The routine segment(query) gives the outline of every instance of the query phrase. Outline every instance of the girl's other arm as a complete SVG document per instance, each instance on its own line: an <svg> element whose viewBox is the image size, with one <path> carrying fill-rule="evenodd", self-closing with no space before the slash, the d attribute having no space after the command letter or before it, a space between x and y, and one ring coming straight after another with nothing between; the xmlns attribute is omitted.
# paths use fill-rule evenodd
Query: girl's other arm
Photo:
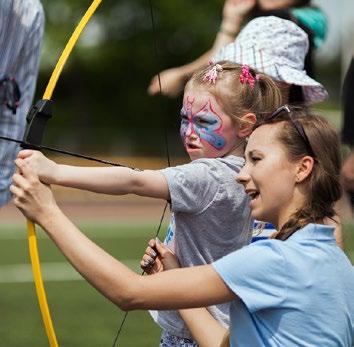
<svg viewBox="0 0 354 347"><path fill-rule="evenodd" d="M206 308L197 308L193 309L189 309L179 310L179 313L186 324L194 339L197 343L199 347L211 347L220 346L220 345L228 331L228 330L219 323L209 312Z"/></svg>
<svg viewBox="0 0 354 347"><path fill-rule="evenodd" d="M178 310L181 316L199 347L213 347L220 346L221 342L228 330L222 326L209 312L206 308L197 308L195 309ZM177 258L167 246L155 239L151 239L141 261L141 268L149 274L154 274L173 269L180 268L180 265Z"/></svg>

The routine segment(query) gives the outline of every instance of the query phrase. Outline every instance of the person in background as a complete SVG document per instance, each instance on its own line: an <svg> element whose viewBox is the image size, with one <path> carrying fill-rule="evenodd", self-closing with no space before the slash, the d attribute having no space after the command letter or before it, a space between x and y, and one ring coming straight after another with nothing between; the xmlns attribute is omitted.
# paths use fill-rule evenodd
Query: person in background
<svg viewBox="0 0 354 347"><path fill-rule="evenodd" d="M311 0L226 0L224 4L221 24L213 45L211 49L194 61L188 64L178 67L169 69L161 72L160 75L162 90L162 94L169 97L177 97L182 91L185 84L192 74L199 68L206 65L213 56L218 52L220 48L235 40L241 28L245 22L254 18L264 16L275 16L292 21L301 27L307 34L309 38L309 49L305 58L305 69L309 76L313 77L314 73L313 53L314 49L320 47L325 37L327 30L327 20L320 8L311 5ZM154 75L148 88L148 93L154 95L160 93L159 86L158 77Z"/></svg>
<svg viewBox="0 0 354 347"><path fill-rule="evenodd" d="M1 48L0 61L0 135L22 141L26 124L26 116L31 106L35 90L39 66L41 47L44 29L44 14L42 5L39 0L2 0L0 4L0 44ZM0 139L0 207L6 204L11 198L9 187L11 183L11 178L15 169L14 161L20 148L18 144Z"/></svg>
<svg viewBox="0 0 354 347"><path fill-rule="evenodd" d="M341 134L343 143L349 146L350 152L345 161L342 168L342 180L343 186L345 190L349 195L350 200L351 204L351 209L353 213L354 209L354 103L353 99L354 83L354 56L351 61L350 65L345 77L343 88L343 106L344 116L342 130Z"/></svg>

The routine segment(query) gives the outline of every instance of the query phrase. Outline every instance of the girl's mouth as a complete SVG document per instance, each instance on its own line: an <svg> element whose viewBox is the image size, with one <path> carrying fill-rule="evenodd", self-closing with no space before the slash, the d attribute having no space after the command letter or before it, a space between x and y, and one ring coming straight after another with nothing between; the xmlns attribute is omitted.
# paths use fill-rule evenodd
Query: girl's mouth
<svg viewBox="0 0 354 347"><path fill-rule="evenodd" d="M186 146L188 149L193 149L191 150L196 149L197 149L201 148L191 143L187 143Z"/></svg>

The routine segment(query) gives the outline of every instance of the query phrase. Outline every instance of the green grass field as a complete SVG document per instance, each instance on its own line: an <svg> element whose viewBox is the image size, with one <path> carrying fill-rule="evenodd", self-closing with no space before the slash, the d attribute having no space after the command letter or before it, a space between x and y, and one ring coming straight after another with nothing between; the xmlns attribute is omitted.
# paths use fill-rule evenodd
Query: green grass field
<svg viewBox="0 0 354 347"><path fill-rule="evenodd" d="M60 346L74 347L79 346L91 347L111 346L123 313L93 289L74 272L63 257L45 236L39 231L39 244L42 268L48 299L57 336ZM22 347L26 346L47 347L48 345L42 324L28 259L26 233L23 227L0 226L0 305L1 309L0 322L0 346ZM137 271L140 257L146 246L147 241L155 232L155 226L136 227L120 225L114 226L86 226L81 226L87 235L109 252ZM118 342L118 346L129 347L142 347L157 346L160 332L158 327L154 324L146 312L137 311L129 313L127 321ZM354 225L346 225L346 251L354 263Z"/></svg>

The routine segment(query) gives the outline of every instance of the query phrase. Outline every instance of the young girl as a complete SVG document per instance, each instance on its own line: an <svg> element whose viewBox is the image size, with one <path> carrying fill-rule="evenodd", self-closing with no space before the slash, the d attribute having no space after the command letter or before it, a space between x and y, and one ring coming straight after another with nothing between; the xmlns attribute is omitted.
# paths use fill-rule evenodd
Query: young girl
<svg viewBox="0 0 354 347"><path fill-rule="evenodd" d="M201 70L194 75L186 87L181 115L181 135L187 152L192 160L189 164L156 171L136 171L126 168L84 168L58 165L44 157L41 153L28 150L20 152L19 157L35 167L42 182L89 190L101 193L122 195L130 193L163 199L171 202L172 216L165 242L175 253L183 267L209 264L227 254L248 244L250 240L252 222L250 217L249 200L241 185L235 183L234 178L244 164L244 154L245 140L250 134L257 117L261 118L272 111L280 104L281 96L278 89L270 78L262 74L258 75L246 66L225 62ZM155 320L163 329L162 346L185 345L195 345L187 328L177 312L173 311L151 312ZM222 305L208 307L213 316L225 326L229 324L229 305Z"/></svg>
<svg viewBox="0 0 354 347"><path fill-rule="evenodd" d="M19 174L14 175L11 190L15 197L14 202L27 217L38 222L78 271L100 292L124 310L141 309L171 309L201 307L230 302L230 346L334 346L351 347L354 340L354 270L348 259L335 242L333 234L334 228L323 224L324 220L334 216L333 206L340 196L340 185L339 181L340 165L339 143L335 130L322 118L284 107L267 123L260 126L251 134L246 150L246 164L237 177L237 181L243 185L250 198L252 217L270 222L279 230L272 239L256 242L216 261L212 264L172 270L142 277L132 271L92 242L71 223L58 207L48 186L42 184L29 164L23 159L17 159ZM205 338L214 336L215 321L204 319L194 331L200 346L211 346Z"/></svg>

